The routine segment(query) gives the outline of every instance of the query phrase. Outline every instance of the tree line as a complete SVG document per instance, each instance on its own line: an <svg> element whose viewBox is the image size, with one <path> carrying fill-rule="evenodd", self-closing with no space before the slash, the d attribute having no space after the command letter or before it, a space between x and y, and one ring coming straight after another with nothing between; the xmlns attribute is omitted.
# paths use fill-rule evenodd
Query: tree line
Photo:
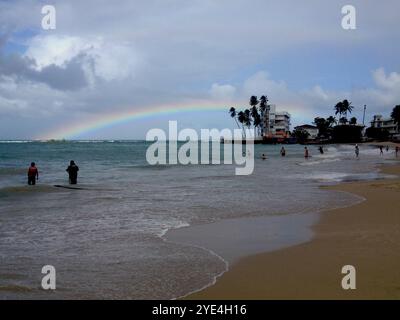
<svg viewBox="0 0 400 320"><path fill-rule="evenodd" d="M262 124L262 118L266 110L269 108L267 96L263 95L258 100L257 96L251 96L249 102L250 107L243 110L237 111L236 108L232 107L229 110L230 115L235 121L239 129L241 129L243 137L245 137L245 128L250 129L252 126L255 130L259 130Z"/></svg>
<svg viewBox="0 0 400 320"><path fill-rule="evenodd" d="M336 114L326 118L320 117L315 117L313 123L318 129L318 137L337 142L356 142L361 140L363 126L357 126L357 119L355 116L348 119L348 115L352 113L354 107L350 101L345 100L337 102L333 109ZM239 111L232 106L229 110L230 116L234 119L239 129L242 129L242 136L245 137L245 128L249 129L253 128L259 132L262 125L263 118L265 113L270 107L267 96L263 95L258 100L257 96L251 96L249 102L250 107ZM291 135L296 138L300 142L304 142L309 138L309 134L305 129L298 128L293 131ZM396 105L391 112L391 117L398 126L400 125L400 105ZM383 132L374 128L368 128L366 133L372 135L389 135Z"/></svg>

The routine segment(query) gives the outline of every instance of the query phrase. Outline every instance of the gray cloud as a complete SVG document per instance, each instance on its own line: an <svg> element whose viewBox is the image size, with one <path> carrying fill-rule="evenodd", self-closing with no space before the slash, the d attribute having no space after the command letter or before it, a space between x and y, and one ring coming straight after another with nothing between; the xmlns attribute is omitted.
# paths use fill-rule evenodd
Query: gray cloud
<svg viewBox="0 0 400 320"><path fill-rule="evenodd" d="M76 57L65 63L65 66L61 67L52 64L45 67L40 70L35 70L36 64L35 60L15 54L10 55L0 55L0 76L14 76L19 81L31 81L44 83L55 89L62 90L77 90L82 88L87 85L86 77L81 65L82 57Z"/></svg>

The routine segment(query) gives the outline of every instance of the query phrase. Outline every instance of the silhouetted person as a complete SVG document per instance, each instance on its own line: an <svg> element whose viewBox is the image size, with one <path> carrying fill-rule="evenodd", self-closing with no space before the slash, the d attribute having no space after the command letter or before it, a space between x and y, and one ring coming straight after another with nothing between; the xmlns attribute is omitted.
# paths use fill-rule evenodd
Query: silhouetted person
<svg viewBox="0 0 400 320"><path fill-rule="evenodd" d="M79 168L72 159L70 162L70 164L66 170L68 172L69 176L69 183L72 184L77 184L77 180Z"/></svg>
<svg viewBox="0 0 400 320"><path fill-rule="evenodd" d="M306 159L310 157L308 148L306 147L304 147L304 156Z"/></svg>
<svg viewBox="0 0 400 320"><path fill-rule="evenodd" d="M284 147L282 147L280 151L280 153L282 157L286 156L286 151Z"/></svg>
<svg viewBox="0 0 400 320"><path fill-rule="evenodd" d="M319 149L320 154L324 154L324 151L322 146L320 146Z"/></svg>
<svg viewBox="0 0 400 320"><path fill-rule="evenodd" d="M381 146L379 147L380 151L380 155L383 155L383 147Z"/></svg>
<svg viewBox="0 0 400 320"><path fill-rule="evenodd" d="M358 144L356 144L355 149L355 154L358 159L359 156L359 148Z"/></svg>
<svg viewBox="0 0 400 320"><path fill-rule="evenodd" d="M39 173L37 168L36 167L34 162L32 162L28 170L27 177L28 175L28 185L34 185L36 184L36 180L39 179Z"/></svg>
<svg viewBox="0 0 400 320"><path fill-rule="evenodd" d="M389 145L387 145L386 148L386 152L389 152Z"/></svg>

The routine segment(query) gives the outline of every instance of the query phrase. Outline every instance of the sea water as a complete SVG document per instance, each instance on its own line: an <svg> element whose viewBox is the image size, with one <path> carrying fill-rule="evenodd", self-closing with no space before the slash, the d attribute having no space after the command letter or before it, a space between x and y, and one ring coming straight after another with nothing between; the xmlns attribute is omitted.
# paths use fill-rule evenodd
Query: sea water
<svg viewBox="0 0 400 320"><path fill-rule="evenodd" d="M376 148L361 146L360 159L355 159L354 146L336 145L327 147L323 155L319 154L317 147L309 146L312 155L311 159L303 159L303 145L285 145L287 157L279 156L280 145L255 145L255 170L251 176L235 176L235 165L148 165L145 156L149 143L142 141L78 141L60 142L0 141L0 299L18 298L31 299L173 299L207 286L220 274L226 270L228 258L204 246L193 245L184 241L169 241L165 234L170 230L244 218L265 219L265 229L274 234L274 247L302 241L302 225L281 223L275 227L276 220L266 218L316 213L328 208L346 206L361 200L353 195L320 189L320 185L355 180L380 178L376 165L394 157L392 151L381 156ZM56 269L57 289L50 292L41 289L41 270L44 265L53 265ZM79 165L78 190L54 187L68 184L66 169L70 159ZM26 172L31 160L36 162L40 176L36 186L27 186ZM247 248L245 235L251 232L250 227L236 230L243 248ZM260 159L263 153L269 157L265 160Z"/></svg>

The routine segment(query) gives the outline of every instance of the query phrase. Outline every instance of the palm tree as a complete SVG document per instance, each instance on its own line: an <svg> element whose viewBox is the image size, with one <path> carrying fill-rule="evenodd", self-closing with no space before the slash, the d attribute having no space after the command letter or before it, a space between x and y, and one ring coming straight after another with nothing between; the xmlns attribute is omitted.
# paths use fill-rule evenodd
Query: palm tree
<svg viewBox="0 0 400 320"><path fill-rule="evenodd" d="M237 114L237 117L238 121L242 126L242 130L244 130L245 116L244 112L243 111L239 111Z"/></svg>
<svg viewBox="0 0 400 320"><path fill-rule="evenodd" d="M347 113L351 113L354 108L351 104L351 102L350 102L346 99L345 100L344 99L342 103L343 113L345 114L346 120L347 118Z"/></svg>
<svg viewBox="0 0 400 320"><path fill-rule="evenodd" d="M267 106L267 104L268 100L266 96L264 96L264 95L260 97L260 102L259 107L261 114L262 116L266 110Z"/></svg>
<svg viewBox="0 0 400 320"><path fill-rule="evenodd" d="M400 123L400 105L396 105L393 109L391 113L391 119L392 117L394 121L397 125L397 132L399 131Z"/></svg>
<svg viewBox="0 0 400 320"><path fill-rule="evenodd" d="M263 121L264 121L265 117L265 112L266 114L268 100L266 96L264 95L260 97L259 108L261 116L260 117L260 124L259 122L258 126L261 126ZM260 129L262 137L264 134L264 132L262 128Z"/></svg>
<svg viewBox="0 0 400 320"><path fill-rule="evenodd" d="M335 112L335 116L339 114L339 119L341 119L343 114L344 114L344 116L347 120L347 113L351 113L354 108L351 104L346 98L345 100L341 101L340 101L336 104L334 108ZM340 120L339 122L341 122ZM347 121L346 122L347 124Z"/></svg>
<svg viewBox="0 0 400 320"><path fill-rule="evenodd" d="M400 105L396 105L393 109L391 113L391 118L393 118L395 123L400 124Z"/></svg>
<svg viewBox="0 0 400 320"><path fill-rule="evenodd" d="M259 102L257 98L257 96L251 96L250 99L249 103L251 107L255 107L257 106Z"/></svg>
<svg viewBox="0 0 400 320"><path fill-rule="evenodd" d="M251 113L249 109L246 109L244 112L244 125L247 126L248 129L250 129L251 123Z"/></svg>
<svg viewBox="0 0 400 320"><path fill-rule="evenodd" d="M339 123L345 125L349 122L348 121L346 117L342 117L339 119Z"/></svg>
<svg viewBox="0 0 400 320"><path fill-rule="evenodd" d="M250 111L252 119L253 119L253 124L255 129L258 130L259 127L261 123L261 117L256 106L253 106ZM260 131L257 131L257 135L259 132Z"/></svg>
<svg viewBox="0 0 400 320"><path fill-rule="evenodd" d="M337 123L336 119L334 118L336 117L330 116L326 119L328 123L328 126L331 127L332 125Z"/></svg>
<svg viewBox="0 0 400 320"><path fill-rule="evenodd" d="M325 118L317 117L314 119L314 123L315 125L318 129L318 136L325 136L327 132L329 125L329 123Z"/></svg>
<svg viewBox="0 0 400 320"><path fill-rule="evenodd" d="M255 128L258 128L260 125L262 121L261 122L261 118L259 114L257 113L253 119L253 123Z"/></svg>
<svg viewBox="0 0 400 320"><path fill-rule="evenodd" d="M250 110L251 115L254 120L256 118L258 114L258 110L256 106L252 106L252 108Z"/></svg>
<svg viewBox="0 0 400 320"><path fill-rule="evenodd" d="M231 116L235 121L239 129L240 129L240 128L237 118L237 113L235 108L233 107L231 107L229 111L229 112Z"/></svg>
<svg viewBox="0 0 400 320"><path fill-rule="evenodd" d="M335 106L334 108L335 112L335 115L338 115L339 113L339 119L340 117L343 113L344 108L343 107L343 102L339 101Z"/></svg>

